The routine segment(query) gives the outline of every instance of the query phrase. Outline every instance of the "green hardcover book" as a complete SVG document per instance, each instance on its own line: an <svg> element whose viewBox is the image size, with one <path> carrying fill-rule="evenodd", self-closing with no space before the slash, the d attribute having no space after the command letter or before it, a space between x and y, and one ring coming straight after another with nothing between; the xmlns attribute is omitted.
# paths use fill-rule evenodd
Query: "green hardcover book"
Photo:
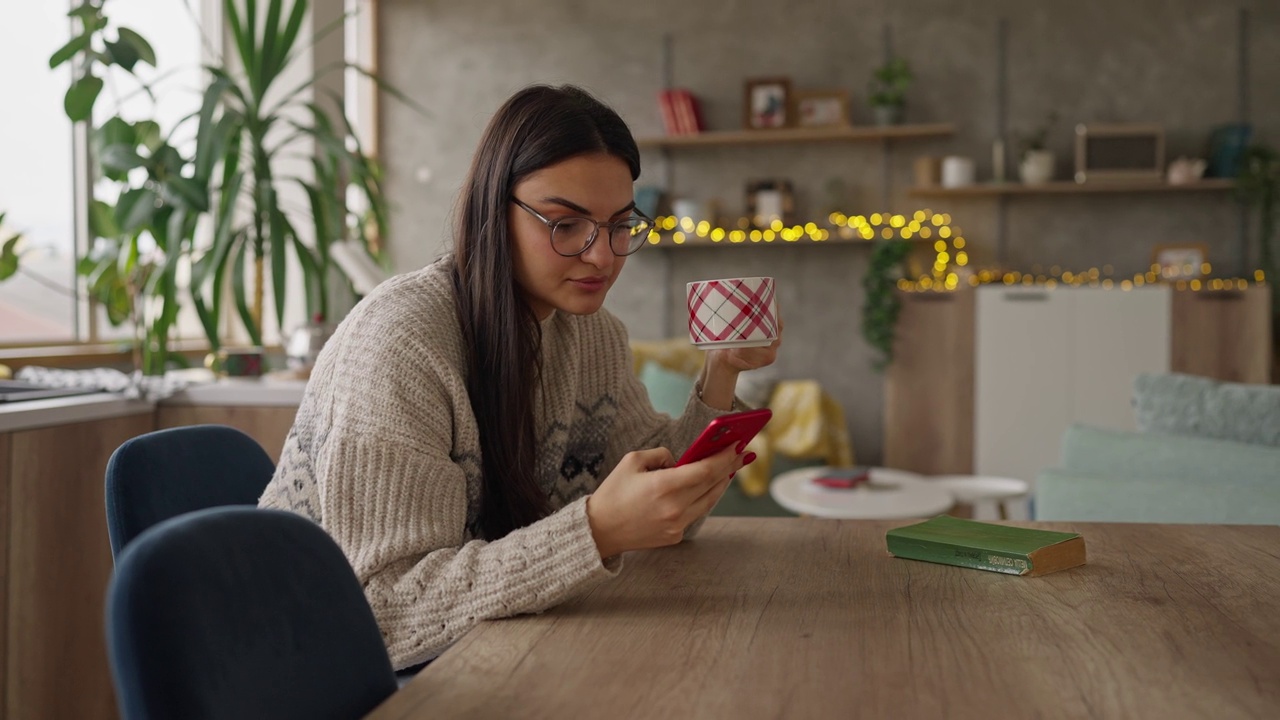
<svg viewBox="0 0 1280 720"><path fill-rule="evenodd" d="M1013 527L969 520L942 515L920 523L890 530L886 537L889 553L899 557L1017 575L1037 576L1084 564L1086 560L1084 540L1079 534Z"/></svg>

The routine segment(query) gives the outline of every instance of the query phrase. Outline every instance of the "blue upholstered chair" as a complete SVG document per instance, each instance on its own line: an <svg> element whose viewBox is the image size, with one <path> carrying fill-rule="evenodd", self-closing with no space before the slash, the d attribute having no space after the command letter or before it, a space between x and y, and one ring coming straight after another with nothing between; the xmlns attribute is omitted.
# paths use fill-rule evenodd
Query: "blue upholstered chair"
<svg viewBox="0 0 1280 720"><path fill-rule="evenodd" d="M289 512L226 506L193 512L160 523L139 535L119 556L107 598L107 634L109 658L122 715L126 720L227 718L289 720L355 719L367 714L398 688L376 621L355 575L337 544L314 522Z"/></svg>
<svg viewBox="0 0 1280 720"><path fill-rule="evenodd" d="M255 505L274 472L274 462L253 438L234 428L218 425L196 425L159 430L127 440L111 456L106 469L106 508L112 553L115 558L131 540L156 523L191 511L226 505Z"/></svg>

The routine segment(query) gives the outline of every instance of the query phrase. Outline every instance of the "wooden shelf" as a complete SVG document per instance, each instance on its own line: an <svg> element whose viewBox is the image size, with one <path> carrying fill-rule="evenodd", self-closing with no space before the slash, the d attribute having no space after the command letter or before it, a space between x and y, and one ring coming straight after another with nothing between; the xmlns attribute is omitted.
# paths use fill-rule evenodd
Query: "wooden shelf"
<svg viewBox="0 0 1280 720"><path fill-rule="evenodd" d="M816 128L787 128L756 130L710 131L695 134L640 138L636 141L640 148L669 148L841 141L852 142L918 138L943 137L953 134L954 126L948 123L886 126L847 126Z"/></svg>
<svg viewBox="0 0 1280 720"><path fill-rule="evenodd" d="M1141 182L1127 181L1080 183L1069 181L1056 181L1044 184L1028 185L1014 182L996 183L985 183L955 188L931 187L917 187L909 190L909 196L925 198L932 197L982 197L1008 195L1114 194L1128 193L1165 192L1173 193L1207 191L1226 191L1235 187L1235 180L1213 178L1187 184L1177 185L1154 181Z"/></svg>

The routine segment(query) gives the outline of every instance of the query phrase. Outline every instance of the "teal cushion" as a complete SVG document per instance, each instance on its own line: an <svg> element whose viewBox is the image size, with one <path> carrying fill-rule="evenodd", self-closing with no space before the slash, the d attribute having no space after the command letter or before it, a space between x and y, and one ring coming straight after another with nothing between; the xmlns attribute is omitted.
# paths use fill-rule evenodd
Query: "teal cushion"
<svg viewBox="0 0 1280 720"><path fill-rule="evenodd" d="M643 365L639 374L640 383L645 387L654 410L678 418L684 411L696 382L695 378L670 370L659 364L649 360Z"/></svg>
<svg viewBox="0 0 1280 720"><path fill-rule="evenodd" d="M1280 447L1280 386L1220 382L1206 378L1179 374L1144 374L1137 377L1134 384L1134 406L1139 431L1201 437Z"/></svg>

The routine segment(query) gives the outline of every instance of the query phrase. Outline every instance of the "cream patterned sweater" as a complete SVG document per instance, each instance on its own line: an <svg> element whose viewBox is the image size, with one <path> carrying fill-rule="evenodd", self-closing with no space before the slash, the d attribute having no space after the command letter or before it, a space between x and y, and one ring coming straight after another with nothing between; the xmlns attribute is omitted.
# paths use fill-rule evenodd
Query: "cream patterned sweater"
<svg viewBox="0 0 1280 720"><path fill-rule="evenodd" d="M318 522L341 546L364 587L395 667L404 668L434 657L483 619L544 611L618 573L620 562L602 563L584 511L586 499L628 451L663 446L678 455L718 412L693 397L677 421L655 412L633 372L626 330L607 310L583 317L557 312L542 323L542 378L536 395L537 477L555 512L492 543L477 538L481 466L477 424L468 399L462 340L447 259L385 282L350 313L321 352L273 478L260 499L260 506L296 511Z"/></svg>

